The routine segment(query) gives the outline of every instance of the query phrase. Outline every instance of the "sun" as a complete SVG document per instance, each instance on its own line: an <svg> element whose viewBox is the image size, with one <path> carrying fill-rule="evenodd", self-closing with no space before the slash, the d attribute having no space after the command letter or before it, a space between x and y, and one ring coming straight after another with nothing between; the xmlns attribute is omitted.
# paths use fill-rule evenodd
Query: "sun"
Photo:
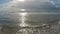
<svg viewBox="0 0 60 34"><path fill-rule="evenodd" d="M24 2L26 0L18 0L16 1Z"/></svg>

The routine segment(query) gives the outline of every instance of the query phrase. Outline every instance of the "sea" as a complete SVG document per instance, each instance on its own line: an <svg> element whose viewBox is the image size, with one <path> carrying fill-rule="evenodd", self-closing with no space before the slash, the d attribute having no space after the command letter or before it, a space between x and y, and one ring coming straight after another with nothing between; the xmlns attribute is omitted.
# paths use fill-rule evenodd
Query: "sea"
<svg viewBox="0 0 60 34"><path fill-rule="evenodd" d="M44 11L46 12L42 11L32 11L28 12L30 11L26 11L20 12L22 11L16 12L12 12L4 11L0 11L0 34L59 34L60 32L60 28L59 30L60 26L60 16L59 12L53 12L55 11L48 12Z"/></svg>

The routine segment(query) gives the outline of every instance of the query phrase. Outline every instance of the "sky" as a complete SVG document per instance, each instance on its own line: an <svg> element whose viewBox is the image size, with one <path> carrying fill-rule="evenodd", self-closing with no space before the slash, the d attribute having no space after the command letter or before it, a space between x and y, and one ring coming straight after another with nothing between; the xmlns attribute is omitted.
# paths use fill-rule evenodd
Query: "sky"
<svg viewBox="0 0 60 34"><path fill-rule="evenodd" d="M54 1L55 5L59 7L60 7L60 0L51 0Z"/></svg>
<svg viewBox="0 0 60 34"><path fill-rule="evenodd" d="M9 2L13 0L0 0L0 4L10 3ZM49 0L51 1L53 1L56 5L60 6L59 3L60 5L60 0ZM44 0L40 0L40 1L44 1ZM48 0L45 0L45 1L49 1Z"/></svg>
<svg viewBox="0 0 60 34"><path fill-rule="evenodd" d="M19 11L20 9L34 9L34 10L43 8L42 9L45 9L47 7L48 10L48 6L50 9L51 7L54 7L55 6L55 7L60 7L60 0L33 0L34 2L31 1L31 2L28 1L28 2L27 1L26 2L21 2L19 0L0 0L0 11L4 9L4 10L11 11L12 10L12 11L17 11L18 10ZM44 3L44 2L49 2L52 3L49 5L49 3ZM49 6L51 6L50 8ZM53 4L51 5L51 4ZM17 9L16 9L17 8Z"/></svg>
<svg viewBox="0 0 60 34"><path fill-rule="evenodd" d="M0 4L4 4L10 2L12 0L0 0Z"/></svg>

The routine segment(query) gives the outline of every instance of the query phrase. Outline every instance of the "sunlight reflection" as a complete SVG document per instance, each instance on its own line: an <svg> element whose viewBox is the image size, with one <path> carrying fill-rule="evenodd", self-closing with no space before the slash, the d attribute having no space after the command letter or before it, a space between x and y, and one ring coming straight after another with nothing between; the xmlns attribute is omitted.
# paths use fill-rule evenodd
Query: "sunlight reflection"
<svg viewBox="0 0 60 34"><path fill-rule="evenodd" d="M26 18L27 14L28 13L19 13L19 14L21 17L21 21L20 26L23 27L27 26L29 25L25 23Z"/></svg>
<svg viewBox="0 0 60 34"><path fill-rule="evenodd" d="M28 14L26 13L20 13L21 16L26 16Z"/></svg>

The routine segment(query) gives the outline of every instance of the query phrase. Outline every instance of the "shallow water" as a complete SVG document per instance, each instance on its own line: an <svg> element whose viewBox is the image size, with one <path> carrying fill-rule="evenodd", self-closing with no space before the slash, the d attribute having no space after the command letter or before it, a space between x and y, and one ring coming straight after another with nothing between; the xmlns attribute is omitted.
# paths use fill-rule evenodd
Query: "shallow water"
<svg viewBox="0 0 60 34"><path fill-rule="evenodd" d="M32 28L32 26L22 27L11 27L4 25L0 30L0 34L59 34L57 30L58 29L53 28L55 27L52 28L52 26L48 25L37 26L33 26Z"/></svg>

